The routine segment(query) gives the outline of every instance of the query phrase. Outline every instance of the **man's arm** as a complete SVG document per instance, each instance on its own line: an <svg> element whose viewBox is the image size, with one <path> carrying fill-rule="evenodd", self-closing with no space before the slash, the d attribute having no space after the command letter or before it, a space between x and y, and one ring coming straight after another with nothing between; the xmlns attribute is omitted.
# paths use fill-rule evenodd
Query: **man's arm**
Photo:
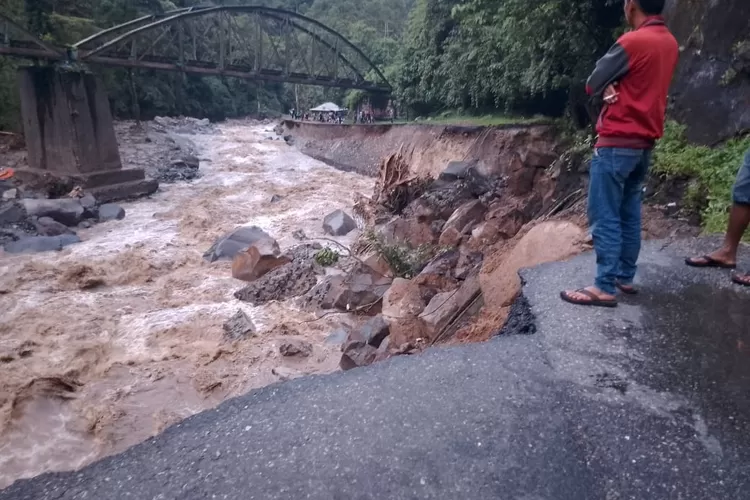
<svg viewBox="0 0 750 500"><path fill-rule="evenodd" d="M597 63L593 72L586 82L586 93L593 96L601 96L607 86L621 79L629 71L629 57L626 51L619 41L612 46L612 47Z"/></svg>

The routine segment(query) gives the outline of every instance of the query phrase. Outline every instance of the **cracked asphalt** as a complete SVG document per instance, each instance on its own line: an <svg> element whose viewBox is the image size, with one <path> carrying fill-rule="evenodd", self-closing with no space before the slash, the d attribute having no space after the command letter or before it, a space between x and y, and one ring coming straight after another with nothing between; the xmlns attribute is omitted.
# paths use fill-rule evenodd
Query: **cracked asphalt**
<svg viewBox="0 0 750 500"><path fill-rule="evenodd" d="M617 310L589 309L564 303L557 297L560 289L590 285L595 269L592 255L521 271L530 311L517 308L515 330L526 331L532 313L537 333L528 336L509 333L484 344L433 349L419 356L397 358L365 369L295 380L258 390L190 418L143 443L76 472L48 474L17 482L0 493L0 499L462 499L576 500L597 499L750 499L750 291L731 285L727 271L689 269L681 263L685 256L705 254L716 242L695 239L665 246L661 241L645 244L639 278L640 295L624 298Z"/></svg>

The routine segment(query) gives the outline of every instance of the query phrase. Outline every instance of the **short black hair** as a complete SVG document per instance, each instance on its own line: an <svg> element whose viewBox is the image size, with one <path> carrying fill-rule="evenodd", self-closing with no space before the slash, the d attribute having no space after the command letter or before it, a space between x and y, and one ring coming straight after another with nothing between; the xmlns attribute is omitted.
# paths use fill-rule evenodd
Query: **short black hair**
<svg viewBox="0 0 750 500"><path fill-rule="evenodd" d="M665 7L665 0L635 0L643 12L648 15L661 15Z"/></svg>

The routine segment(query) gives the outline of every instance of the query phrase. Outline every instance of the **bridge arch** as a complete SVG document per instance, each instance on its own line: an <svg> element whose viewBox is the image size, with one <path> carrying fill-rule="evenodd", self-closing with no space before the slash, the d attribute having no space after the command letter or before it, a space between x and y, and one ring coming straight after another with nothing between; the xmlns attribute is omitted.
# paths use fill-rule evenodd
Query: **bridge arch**
<svg viewBox="0 0 750 500"><path fill-rule="evenodd" d="M257 6L225 6L181 9L154 16L148 16L111 28L75 44L76 56L81 62L202 74L222 75L243 78L362 89L377 92L390 92L391 88L383 74L361 50L336 31L311 18L286 10Z"/></svg>

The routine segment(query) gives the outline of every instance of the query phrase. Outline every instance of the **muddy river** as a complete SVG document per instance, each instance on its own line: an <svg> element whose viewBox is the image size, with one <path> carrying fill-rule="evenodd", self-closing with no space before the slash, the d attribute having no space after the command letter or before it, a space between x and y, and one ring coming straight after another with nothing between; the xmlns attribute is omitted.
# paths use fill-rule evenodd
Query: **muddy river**
<svg viewBox="0 0 750 500"><path fill-rule="evenodd" d="M271 126L239 121L217 125L216 132L189 136L198 148L203 177L191 183L165 185L150 199L122 204L128 214L124 220L100 224L78 233L84 241L61 252L18 256L0 255L0 471L0 489L17 479L49 471L73 469L136 444L191 414L210 408L226 399L287 377L335 371L340 355L339 348L324 341L341 320L337 315L319 319L296 308L293 301L254 307L232 297L244 284L231 278L230 262L208 263L201 258L216 238L240 225L257 225L269 232L285 250L297 243L291 233L300 228L310 237L322 236L322 216L338 208L350 209L356 192L371 193L373 179L335 170L296 151L282 141L269 139ZM234 343L224 341L222 325L240 308L253 319L259 335ZM314 344L313 354L305 358L283 358L278 351L279 343L296 337ZM356 234L338 240L349 245ZM272 195L281 195L281 201L270 203Z"/></svg>

